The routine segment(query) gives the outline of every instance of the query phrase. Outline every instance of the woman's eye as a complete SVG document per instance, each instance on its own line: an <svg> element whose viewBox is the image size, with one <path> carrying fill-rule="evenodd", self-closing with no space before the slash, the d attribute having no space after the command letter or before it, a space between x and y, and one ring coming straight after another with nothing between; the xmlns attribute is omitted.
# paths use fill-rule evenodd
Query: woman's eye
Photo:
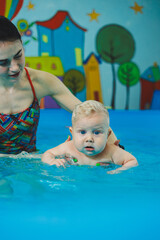
<svg viewBox="0 0 160 240"><path fill-rule="evenodd" d="M81 130L80 132L81 134L85 134L87 132L85 130Z"/></svg>
<svg viewBox="0 0 160 240"><path fill-rule="evenodd" d="M22 54L15 56L14 59L18 59L22 57Z"/></svg>
<svg viewBox="0 0 160 240"><path fill-rule="evenodd" d="M0 61L0 66L6 66L10 63L8 61Z"/></svg>

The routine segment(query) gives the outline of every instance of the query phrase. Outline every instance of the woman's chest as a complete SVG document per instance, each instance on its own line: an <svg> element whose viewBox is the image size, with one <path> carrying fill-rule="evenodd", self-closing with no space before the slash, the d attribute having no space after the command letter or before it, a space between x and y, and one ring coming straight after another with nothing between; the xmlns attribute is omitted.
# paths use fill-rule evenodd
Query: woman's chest
<svg viewBox="0 0 160 240"><path fill-rule="evenodd" d="M0 89L0 95L1 99L0 104L0 113L9 114L13 114L18 113L24 110L30 106L33 101L33 95L32 91L26 88L25 89L19 90L11 89L5 90L5 91Z"/></svg>

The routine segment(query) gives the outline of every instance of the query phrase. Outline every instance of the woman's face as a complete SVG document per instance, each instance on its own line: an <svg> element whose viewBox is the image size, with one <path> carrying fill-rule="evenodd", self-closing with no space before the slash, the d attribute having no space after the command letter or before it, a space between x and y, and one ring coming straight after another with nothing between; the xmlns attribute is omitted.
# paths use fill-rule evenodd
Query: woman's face
<svg viewBox="0 0 160 240"><path fill-rule="evenodd" d="M10 42L6 41L2 42L1 40L0 45L0 82L5 85L10 85L16 83L21 77L25 64L24 50L22 44L20 40L15 40L17 41Z"/></svg>

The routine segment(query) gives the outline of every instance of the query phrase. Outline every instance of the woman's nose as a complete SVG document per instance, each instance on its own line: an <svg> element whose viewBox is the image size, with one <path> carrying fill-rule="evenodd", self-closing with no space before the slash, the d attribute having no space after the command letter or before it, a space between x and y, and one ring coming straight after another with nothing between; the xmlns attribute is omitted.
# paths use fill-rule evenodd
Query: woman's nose
<svg viewBox="0 0 160 240"><path fill-rule="evenodd" d="M9 70L15 72L19 69L19 67L16 61L14 60L12 60L9 67Z"/></svg>

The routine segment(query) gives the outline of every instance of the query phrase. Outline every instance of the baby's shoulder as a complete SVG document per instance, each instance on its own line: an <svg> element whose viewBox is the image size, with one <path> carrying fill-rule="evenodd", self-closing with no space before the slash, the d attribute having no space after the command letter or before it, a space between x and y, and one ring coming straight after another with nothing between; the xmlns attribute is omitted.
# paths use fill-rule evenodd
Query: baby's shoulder
<svg viewBox="0 0 160 240"><path fill-rule="evenodd" d="M74 145L72 140L68 141L66 141L60 144L59 147L60 148L64 148L69 150L74 148Z"/></svg>

